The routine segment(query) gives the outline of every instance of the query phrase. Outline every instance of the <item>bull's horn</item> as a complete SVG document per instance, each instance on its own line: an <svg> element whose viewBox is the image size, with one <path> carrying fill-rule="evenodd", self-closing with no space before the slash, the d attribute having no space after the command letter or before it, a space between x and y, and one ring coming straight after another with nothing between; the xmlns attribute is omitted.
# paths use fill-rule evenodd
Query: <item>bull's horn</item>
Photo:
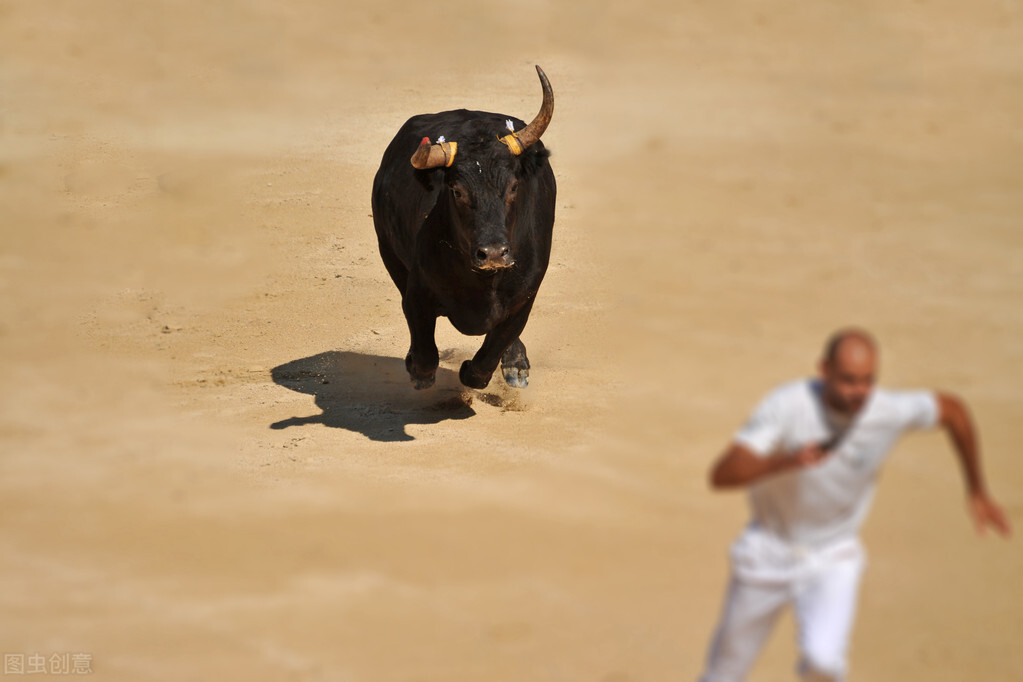
<svg viewBox="0 0 1023 682"><path fill-rule="evenodd" d="M457 142L442 141L431 145L429 137L424 137L411 159L412 166L420 170L451 166L457 152Z"/></svg>
<svg viewBox="0 0 1023 682"><path fill-rule="evenodd" d="M541 67L537 64L536 69L540 79L543 90L543 100L540 110L534 119L523 129L505 136L500 139L510 150L513 154L518 155L539 140L550 123L553 114L554 102L553 92L549 81Z"/></svg>

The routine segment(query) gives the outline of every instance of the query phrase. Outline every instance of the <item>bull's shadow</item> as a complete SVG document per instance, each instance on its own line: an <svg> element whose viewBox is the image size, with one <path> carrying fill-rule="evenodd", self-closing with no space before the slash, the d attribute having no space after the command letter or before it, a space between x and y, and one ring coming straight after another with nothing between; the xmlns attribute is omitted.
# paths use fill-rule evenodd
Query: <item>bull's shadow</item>
<svg viewBox="0 0 1023 682"><path fill-rule="evenodd" d="M434 424L447 420L465 419L476 414L460 390L443 389L439 387L457 385L457 374L439 367L437 374L437 387L424 391L415 391L410 384L403 359L343 351L330 351L292 361L271 369L273 382L289 389L314 396L316 405L322 410L322 414L305 417L293 417L271 424L272 430L312 424L317 424L358 432L375 441L409 441L414 439L405 429L410 424Z"/></svg>

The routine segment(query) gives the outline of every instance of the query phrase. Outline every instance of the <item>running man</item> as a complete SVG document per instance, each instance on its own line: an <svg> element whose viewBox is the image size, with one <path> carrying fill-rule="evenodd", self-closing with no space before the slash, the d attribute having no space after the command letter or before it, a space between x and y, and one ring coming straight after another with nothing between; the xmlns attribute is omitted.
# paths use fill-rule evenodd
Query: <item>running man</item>
<svg viewBox="0 0 1023 682"><path fill-rule="evenodd" d="M893 391L875 386L879 350L870 334L860 329L843 329L829 338L819 367L820 378L787 383L768 394L712 468L710 478L714 489L748 487L753 519L731 548L731 580L720 622L711 646L702 682L736 682L744 680L783 608L793 605L799 634L801 678L818 682L843 680L846 669L846 654L865 555L857 534L868 512L882 462L899 437L907 431L941 426L950 436L965 479L969 512L979 534L990 527L1007 538L1011 530L1005 514L989 495L984 481L973 423L964 404L951 394L929 391Z"/></svg>

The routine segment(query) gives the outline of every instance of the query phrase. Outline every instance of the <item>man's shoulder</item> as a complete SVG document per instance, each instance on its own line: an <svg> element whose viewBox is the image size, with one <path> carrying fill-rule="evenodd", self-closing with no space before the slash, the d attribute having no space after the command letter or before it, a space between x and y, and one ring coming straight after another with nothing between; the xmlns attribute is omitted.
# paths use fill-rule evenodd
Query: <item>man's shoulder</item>
<svg viewBox="0 0 1023 682"><path fill-rule="evenodd" d="M820 389L819 381L808 378L801 378L788 381L775 386L764 395L759 403L758 412L766 412L780 418L784 416L816 409L819 401Z"/></svg>
<svg viewBox="0 0 1023 682"><path fill-rule="evenodd" d="M735 440L757 454L766 455L788 442L793 428L800 428L820 412L817 395L819 390L817 383L811 379L800 379L789 381L771 388L735 436Z"/></svg>
<svg viewBox="0 0 1023 682"><path fill-rule="evenodd" d="M888 408L899 405L915 403L921 400L931 400L935 399L936 391L925 389L916 389L894 388L882 386L876 386L873 391L873 400L878 406Z"/></svg>
<svg viewBox="0 0 1023 682"><path fill-rule="evenodd" d="M809 378L802 378L788 381L780 384L769 390L764 399L781 405L792 406L800 406L804 404L812 404L818 397L820 393L820 384L818 380Z"/></svg>
<svg viewBox="0 0 1023 682"><path fill-rule="evenodd" d="M924 389L895 389L883 387L875 387L869 407L873 418L905 428L925 428L935 425L939 410L935 391Z"/></svg>

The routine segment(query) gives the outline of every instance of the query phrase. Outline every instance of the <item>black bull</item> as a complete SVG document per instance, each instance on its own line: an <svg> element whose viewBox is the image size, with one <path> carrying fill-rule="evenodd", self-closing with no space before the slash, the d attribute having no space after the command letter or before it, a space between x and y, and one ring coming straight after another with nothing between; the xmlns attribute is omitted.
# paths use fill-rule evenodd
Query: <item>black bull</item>
<svg viewBox="0 0 1023 682"><path fill-rule="evenodd" d="M539 140L553 113L553 94L544 72L537 67L544 93L542 109L528 126L518 119L500 114L460 110L410 117L387 147L373 184L372 207L379 248L385 267L402 295L402 306L412 338L405 364L416 389L433 386L439 359L435 338L436 317L446 316L457 330L466 335L486 335L476 356L462 364L459 374L462 383L473 388L486 388L499 363L509 386L526 387L530 365L521 336L549 262L555 213L556 183L544 144Z"/></svg>

